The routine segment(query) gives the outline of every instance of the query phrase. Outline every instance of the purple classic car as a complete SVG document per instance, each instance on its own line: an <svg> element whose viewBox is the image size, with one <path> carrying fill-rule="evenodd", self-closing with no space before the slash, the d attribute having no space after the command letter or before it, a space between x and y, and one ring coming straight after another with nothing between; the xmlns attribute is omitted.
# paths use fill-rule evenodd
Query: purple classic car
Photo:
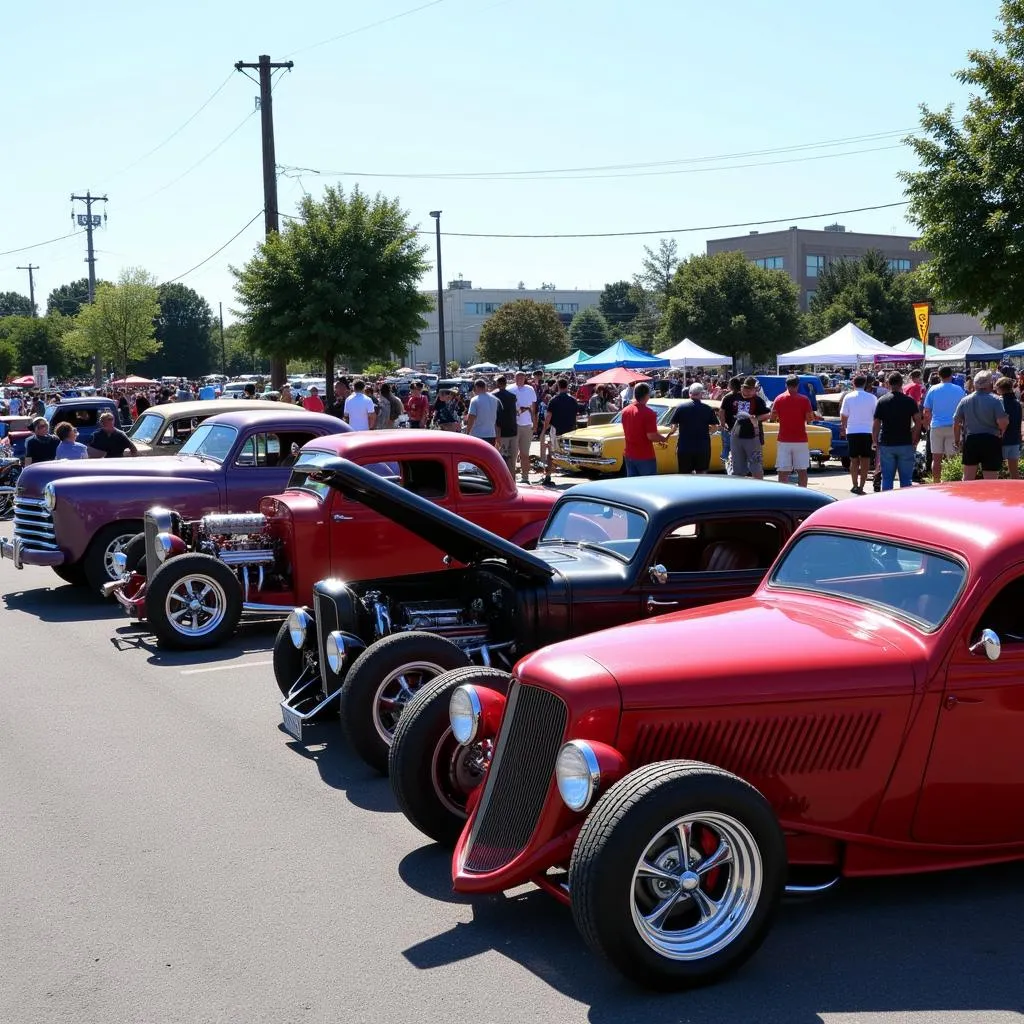
<svg viewBox="0 0 1024 1024"><path fill-rule="evenodd" d="M202 422L176 456L49 462L28 467L19 478L15 501L13 541L0 540L0 557L12 559L17 569L27 565L51 566L63 580L99 590L103 584L122 576L115 557L142 528L145 511L156 504L171 508L189 520L211 513L244 512L256 509L262 496L283 491L300 446L318 437L351 429L337 418L322 414L275 410L273 403L261 403L251 410L216 415Z"/></svg>

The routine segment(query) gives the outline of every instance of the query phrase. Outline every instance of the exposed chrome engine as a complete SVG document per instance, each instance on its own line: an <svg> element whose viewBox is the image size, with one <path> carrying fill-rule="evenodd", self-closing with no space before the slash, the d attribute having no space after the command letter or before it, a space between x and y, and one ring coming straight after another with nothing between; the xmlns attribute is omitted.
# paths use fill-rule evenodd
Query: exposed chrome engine
<svg viewBox="0 0 1024 1024"><path fill-rule="evenodd" d="M199 525L201 532L207 535L232 536L265 533L267 526L267 517L259 513L243 513L241 514L211 514L202 518Z"/></svg>
<svg viewBox="0 0 1024 1024"><path fill-rule="evenodd" d="M448 599L432 601L390 599L376 590L363 596L362 605L373 618L375 638L406 631L425 631L446 637L464 648L478 648L492 641L492 622L503 607L504 595L497 589L488 599L474 598L464 604Z"/></svg>

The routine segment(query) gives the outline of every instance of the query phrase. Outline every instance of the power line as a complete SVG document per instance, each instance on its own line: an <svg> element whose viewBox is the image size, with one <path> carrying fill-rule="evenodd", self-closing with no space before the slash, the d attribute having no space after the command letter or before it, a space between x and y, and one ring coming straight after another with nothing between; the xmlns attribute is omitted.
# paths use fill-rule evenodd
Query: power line
<svg viewBox="0 0 1024 1024"><path fill-rule="evenodd" d="M176 282L189 275L204 265L215 257L232 243L263 215L264 211L262 207L246 224L222 245L199 263L183 273L173 278L169 279L163 283L168 284Z"/></svg>
<svg viewBox="0 0 1024 1024"><path fill-rule="evenodd" d="M304 46L284 55L286 59L298 54L334 42L411 15L444 2L444 0L431 0L418 6L395 14L347 31L321 41Z"/></svg>

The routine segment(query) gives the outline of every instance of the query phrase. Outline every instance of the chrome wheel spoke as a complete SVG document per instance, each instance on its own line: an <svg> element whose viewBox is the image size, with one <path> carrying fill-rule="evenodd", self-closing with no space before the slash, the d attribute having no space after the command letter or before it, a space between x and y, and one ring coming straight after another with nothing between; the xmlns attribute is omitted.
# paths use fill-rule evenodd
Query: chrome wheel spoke
<svg viewBox="0 0 1024 1024"><path fill-rule="evenodd" d="M637 869L637 876L660 881L675 885L679 885L679 878L675 873L662 869L653 864L648 861L642 861Z"/></svg>
<svg viewBox="0 0 1024 1024"><path fill-rule="evenodd" d="M689 894L699 909L702 923L706 922L715 916L720 909L720 904L712 899L698 887L692 890Z"/></svg>
<svg viewBox="0 0 1024 1024"><path fill-rule="evenodd" d="M685 894L681 888L670 896L660 901L651 913L644 917L644 921L651 927L660 930L663 925L665 920L671 912L677 905Z"/></svg>
<svg viewBox="0 0 1024 1024"><path fill-rule="evenodd" d="M680 855L679 864L680 873L681 872L690 870L690 858L692 823L684 821L677 826L675 830L675 842Z"/></svg>
<svg viewBox="0 0 1024 1024"><path fill-rule="evenodd" d="M693 867L698 874L702 875L715 869L731 863L733 858L731 848L725 839L722 839L717 849L703 860Z"/></svg>
<svg viewBox="0 0 1024 1024"><path fill-rule="evenodd" d="M183 604L188 604L188 598L179 594L175 592L169 593L169 599L177 601Z"/></svg>
<svg viewBox="0 0 1024 1024"><path fill-rule="evenodd" d="M395 678L402 692L406 697L408 699L414 695L414 690L410 687L405 674L401 674Z"/></svg>

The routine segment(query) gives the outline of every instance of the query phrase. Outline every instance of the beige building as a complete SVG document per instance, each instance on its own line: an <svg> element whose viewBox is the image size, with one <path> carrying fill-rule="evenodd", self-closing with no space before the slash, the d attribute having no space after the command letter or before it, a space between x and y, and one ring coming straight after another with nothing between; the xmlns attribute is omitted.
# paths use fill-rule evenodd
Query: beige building
<svg viewBox="0 0 1024 1024"><path fill-rule="evenodd" d="M447 360L455 359L465 366L478 362L476 349L483 323L504 303L525 298L553 305L566 328L578 310L599 304L600 291L567 290L501 289L473 288L472 281L460 280L450 282L444 293L445 349ZM409 351L409 365L418 368L434 368L438 362L438 317L436 309L424 315L428 325L420 334L419 342ZM437 293L435 289L423 292L436 302Z"/></svg>
<svg viewBox="0 0 1024 1024"><path fill-rule="evenodd" d="M946 349L972 335L980 338L995 348L1005 348L1003 326L997 326L991 329L984 326L980 318L967 314L955 313L937 314L932 312L929 323L929 343L941 349Z"/></svg>
<svg viewBox="0 0 1024 1024"><path fill-rule="evenodd" d="M816 290L817 276L832 262L839 259L858 259L874 248L881 251L888 259L892 269L898 272L910 271L928 259L928 252L911 250L911 245L917 241L916 237L849 232L843 225L833 224L823 230L802 229L794 226L786 230L761 233L755 230L746 235L706 241L708 255L729 251L739 251L760 267L783 270L798 284L800 307L805 312Z"/></svg>

